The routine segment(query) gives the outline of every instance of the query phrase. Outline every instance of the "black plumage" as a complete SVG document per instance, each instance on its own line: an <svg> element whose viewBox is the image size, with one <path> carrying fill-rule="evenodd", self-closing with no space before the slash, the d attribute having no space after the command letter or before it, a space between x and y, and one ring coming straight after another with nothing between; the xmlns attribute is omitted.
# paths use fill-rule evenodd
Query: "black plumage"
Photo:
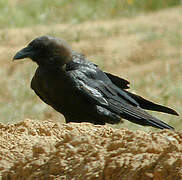
<svg viewBox="0 0 182 180"><path fill-rule="evenodd" d="M151 126L162 129L173 129L173 128L160 120L152 116L142 109L159 111L175 115L178 115L177 112L169 108L151 102L143 98L128 91L129 85L128 81L108 73L102 71L93 63L86 59L83 55L72 50L63 40L48 36L42 36L35 39L28 44L28 46L17 52L13 59L15 60L19 59L30 58L39 65L31 82L31 87L35 92L43 101L51 106L56 110L64 115L66 122L89 122L102 125L106 123L110 123L112 124L121 122L121 117L135 123L146 126Z"/></svg>

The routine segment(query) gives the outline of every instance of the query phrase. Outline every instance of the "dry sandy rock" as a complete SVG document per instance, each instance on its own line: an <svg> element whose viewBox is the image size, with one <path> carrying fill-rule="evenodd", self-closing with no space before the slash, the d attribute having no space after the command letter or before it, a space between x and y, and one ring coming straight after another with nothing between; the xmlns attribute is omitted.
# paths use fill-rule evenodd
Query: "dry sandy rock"
<svg viewBox="0 0 182 180"><path fill-rule="evenodd" d="M65 124L61 124L50 121L25 120L25 121L9 125L0 124L0 170L2 179L15 180L29 180L36 179L49 180L53 179L70 180L148 180L152 179L159 180L178 180L182 179L182 132L174 132L165 130L157 132L130 131L126 129L116 129L106 126L98 126L87 123L78 124L74 123Z"/></svg>

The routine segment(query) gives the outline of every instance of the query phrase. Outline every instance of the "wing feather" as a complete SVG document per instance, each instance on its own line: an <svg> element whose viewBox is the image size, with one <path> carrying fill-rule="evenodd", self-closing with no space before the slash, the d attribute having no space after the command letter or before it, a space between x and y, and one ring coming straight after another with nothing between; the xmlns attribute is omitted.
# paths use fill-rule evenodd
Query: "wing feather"
<svg viewBox="0 0 182 180"><path fill-rule="evenodd" d="M82 94L82 95L92 103L96 105L98 105L105 108L111 112L116 114L128 120L141 125L148 125L164 129L164 128L173 129L172 127L152 116L140 108L138 103L124 91L123 91L113 84L107 77L103 72L96 68L90 70L88 66L87 70L86 71L84 66L84 70L83 72L80 68L76 70L70 72L70 76L71 75L78 93Z"/></svg>

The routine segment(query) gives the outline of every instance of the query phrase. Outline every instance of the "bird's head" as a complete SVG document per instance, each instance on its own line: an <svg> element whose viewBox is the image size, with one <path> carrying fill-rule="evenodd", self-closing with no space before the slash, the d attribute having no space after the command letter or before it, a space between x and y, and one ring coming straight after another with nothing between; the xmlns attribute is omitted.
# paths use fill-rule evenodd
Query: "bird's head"
<svg viewBox="0 0 182 180"><path fill-rule="evenodd" d="M65 41L60 39L49 36L41 36L37 38L36 38L29 43L26 47L17 52L13 58L13 60L23 59L25 58L29 58L36 62L38 65L57 66L61 66L70 61L71 61L72 57L72 51Z"/></svg>

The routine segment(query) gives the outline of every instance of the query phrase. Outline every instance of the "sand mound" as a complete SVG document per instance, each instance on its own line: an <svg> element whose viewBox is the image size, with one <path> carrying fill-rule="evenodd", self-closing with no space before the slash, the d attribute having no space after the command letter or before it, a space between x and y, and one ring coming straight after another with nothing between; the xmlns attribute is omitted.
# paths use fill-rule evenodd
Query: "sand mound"
<svg viewBox="0 0 182 180"><path fill-rule="evenodd" d="M182 132L163 131L157 132L147 132L137 131L133 132L126 129L113 129L107 126L97 126L87 123L77 124L73 123L65 124L60 124L49 121L42 122L35 120L26 120L16 124L6 125L0 124L0 170L2 179L45 179L84 180L146 180L150 179L161 180L173 180L182 179Z"/></svg>

